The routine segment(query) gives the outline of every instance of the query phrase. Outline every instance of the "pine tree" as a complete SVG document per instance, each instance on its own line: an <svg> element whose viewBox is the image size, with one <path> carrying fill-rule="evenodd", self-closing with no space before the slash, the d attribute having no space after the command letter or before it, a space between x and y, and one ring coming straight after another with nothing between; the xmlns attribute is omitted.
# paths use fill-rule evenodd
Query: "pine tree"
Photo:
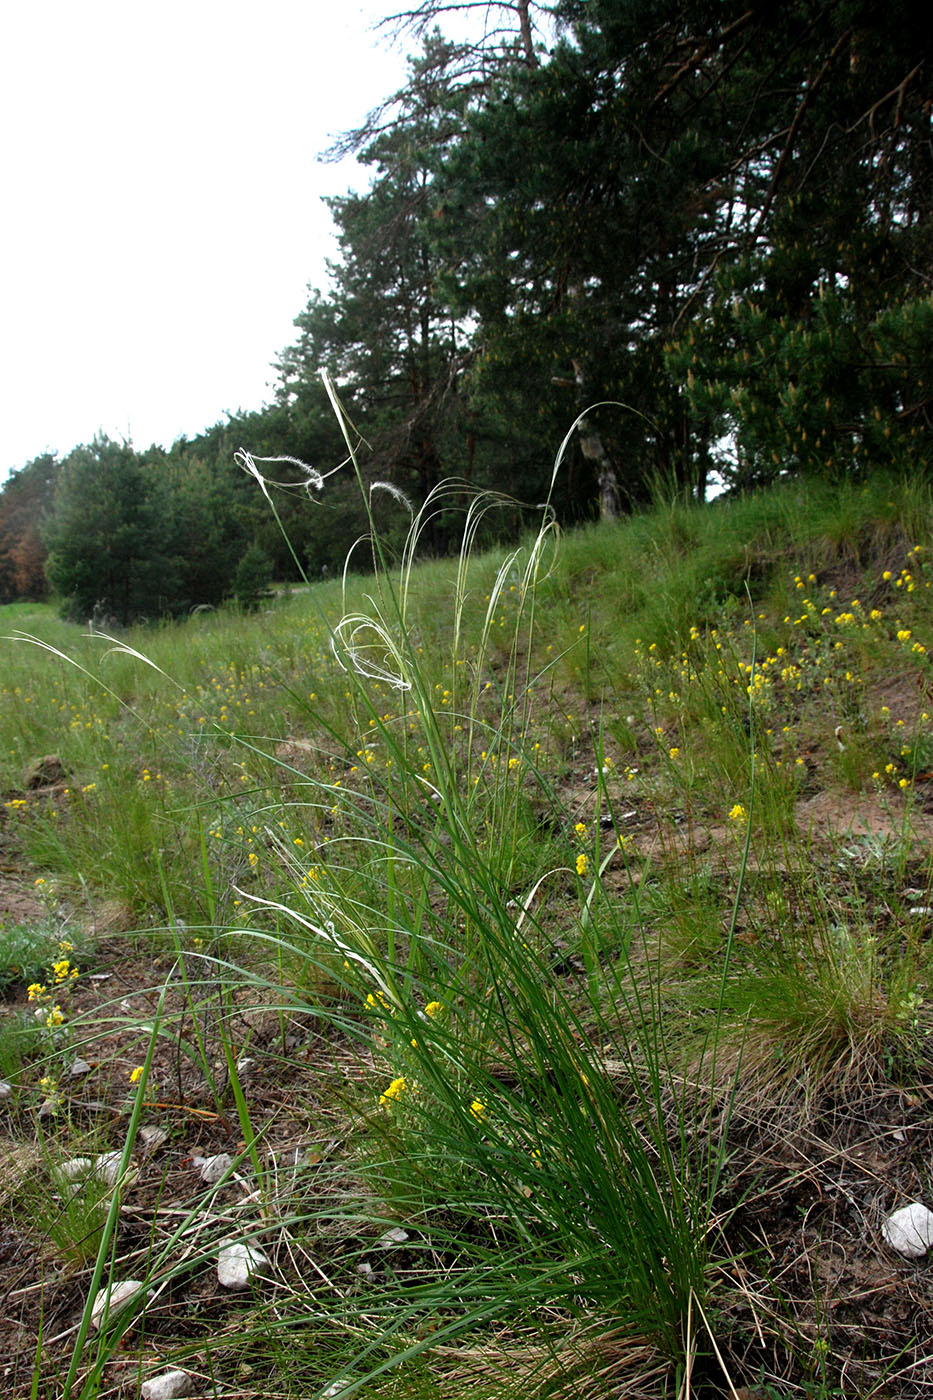
<svg viewBox="0 0 933 1400"><path fill-rule="evenodd" d="M100 619L122 625L178 610L184 563L174 551L172 538L166 529L170 516L167 496L155 468L136 455L131 446L100 437L89 446L76 448L62 463L51 517L44 532L49 551L47 570L50 583L60 597L66 615L77 620Z"/></svg>

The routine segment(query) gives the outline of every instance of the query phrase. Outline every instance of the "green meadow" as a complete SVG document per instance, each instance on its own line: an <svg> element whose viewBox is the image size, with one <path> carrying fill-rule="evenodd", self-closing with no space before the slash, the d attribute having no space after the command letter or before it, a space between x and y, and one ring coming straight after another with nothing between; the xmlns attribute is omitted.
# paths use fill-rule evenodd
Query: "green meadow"
<svg viewBox="0 0 933 1400"><path fill-rule="evenodd" d="M703 506L661 496L644 513L562 534L547 517L512 550L471 547L490 500L446 496L425 508L462 509L464 546L458 558L420 560L417 517L400 558L371 545L373 571L279 592L257 612L203 611L182 622L106 635L67 624L39 604L0 608L0 1222L4 1269L0 1372L9 1396L121 1397L175 1367L196 1396L459 1398L918 1397L930 1393L930 1272L888 1246L881 1226L898 1206L931 1199L933 716L933 501L926 486L880 477L858 487L792 483ZM251 1252L244 1287L220 1286L217 1253L232 1240ZM130 1302L90 1316L99 1292L135 1281Z"/></svg>

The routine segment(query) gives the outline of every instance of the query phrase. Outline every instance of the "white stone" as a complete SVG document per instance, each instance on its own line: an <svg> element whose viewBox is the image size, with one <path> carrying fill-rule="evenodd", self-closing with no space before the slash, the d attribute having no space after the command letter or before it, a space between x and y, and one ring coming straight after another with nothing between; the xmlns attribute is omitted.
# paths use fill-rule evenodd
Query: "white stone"
<svg viewBox="0 0 933 1400"><path fill-rule="evenodd" d="M883 1222L882 1233L885 1240L891 1247L908 1258L918 1258L927 1253L933 1244L933 1213L921 1203L914 1202L896 1211Z"/></svg>
<svg viewBox="0 0 933 1400"><path fill-rule="evenodd" d="M253 1274L261 1269L268 1261L263 1252L257 1248L244 1243L227 1241L221 1245L218 1255L217 1275L219 1284L227 1289L243 1289L248 1287Z"/></svg>
<svg viewBox="0 0 933 1400"><path fill-rule="evenodd" d="M149 1152L154 1152L167 1141L168 1135L167 1130L157 1125L144 1125L139 1130L138 1137L143 1149Z"/></svg>
<svg viewBox="0 0 933 1400"><path fill-rule="evenodd" d="M80 1057L76 1057L70 1066L69 1073L70 1077L81 1077L91 1073L92 1067L87 1061Z"/></svg>
<svg viewBox="0 0 933 1400"><path fill-rule="evenodd" d="M13 1086L8 1081L0 1080L0 1099L9 1096L13 1091Z"/></svg>
<svg viewBox="0 0 933 1400"><path fill-rule="evenodd" d="M242 1077L247 1077L255 1068L257 1063L256 1058L245 1056L239 1059L236 1066L238 1074Z"/></svg>
<svg viewBox="0 0 933 1400"><path fill-rule="evenodd" d="M188 1374L180 1370L170 1370L152 1378L141 1385L141 1400L175 1400L179 1397L186 1397L191 1395L201 1387Z"/></svg>
<svg viewBox="0 0 933 1400"><path fill-rule="evenodd" d="M97 1155L94 1166L95 1174L105 1181L112 1188L119 1180L122 1152L113 1151L108 1153Z"/></svg>
<svg viewBox="0 0 933 1400"><path fill-rule="evenodd" d="M409 1239L408 1233L399 1227L392 1227L382 1234L377 1241L377 1245L383 1248L388 1248L403 1243Z"/></svg>
<svg viewBox="0 0 933 1400"><path fill-rule="evenodd" d="M91 1316L92 1327L100 1328L106 1320L110 1320L122 1309L146 1290L145 1282L134 1280L125 1280L109 1289L105 1288L99 1291L92 1307ZM152 1290L149 1290L147 1297L152 1295Z"/></svg>
<svg viewBox="0 0 933 1400"><path fill-rule="evenodd" d="M57 1184L64 1185L78 1183L86 1179L93 1169L93 1164L91 1159L84 1157L77 1157L64 1162L53 1169L52 1174Z"/></svg>
<svg viewBox="0 0 933 1400"><path fill-rule="evenodd" d="M207 1184L216 1184L226 1175L233 1164L233 1157L227 1153L220 1153L205 1159L194 1157L193 1161L195 1165L200 1167L200 1177Z"/></svg>
<svg viewBox="0 0 933 1400"><path fill-rule="evenodd" d="M111 1188L115 1187L118 1183L124 1186L132 1184L137 1178L138 1174L135 1169L128 1168L125 1175L121 1180L120 1167L122 1159L122 1151L114 1151L97 1156L94 1165L95 1174L103 1180Z"/></svg>

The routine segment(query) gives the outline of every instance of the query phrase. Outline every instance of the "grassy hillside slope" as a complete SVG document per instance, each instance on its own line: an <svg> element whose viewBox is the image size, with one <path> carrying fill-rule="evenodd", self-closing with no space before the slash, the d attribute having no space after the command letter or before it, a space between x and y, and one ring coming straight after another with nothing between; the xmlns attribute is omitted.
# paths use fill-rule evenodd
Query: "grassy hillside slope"
<svg viewBox="0 0 933 1400"><path fill-rule="evenodd" d="M0 608L0 1077L4 1294L0 1334L10 1395L126 1396L171 1363L197 1395L458 1397L925 1396L933 1296L924 1262L893 1250L883 1228L892 1211L912 1201L931 1203L933 716L933 502L925 487L881 480L861 489L793 486L700 508L673 501L626 521L561 536L548 527L513 552L402 566L281 596L262 614L202 613L179 625L107 638L64 625L47 608ZM217 1251L231 1239L260 1252L242 1290L219 1285ZM89 1309L100 1288L129 1278L147 1286L96 1328Z"/></svg>

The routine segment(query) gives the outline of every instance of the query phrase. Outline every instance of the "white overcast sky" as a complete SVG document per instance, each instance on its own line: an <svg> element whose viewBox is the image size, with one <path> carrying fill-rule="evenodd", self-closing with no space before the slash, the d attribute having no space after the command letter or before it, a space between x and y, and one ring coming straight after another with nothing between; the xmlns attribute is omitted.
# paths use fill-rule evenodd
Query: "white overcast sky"
<svg viewBox="0 0 933 1400"><path fill-rule="evenodd" d="M142 448L196 434L231 411L260 408L271 396L274 358L294 337L293 321L306 304L308 284L324 285L324 260L337 252L323 196L366 186L366 171L316 160L333 136L361 122L367 111L398 87L405 73L404 56L369 27L393 7L392 0L31 0L0 0L0 478L45 450L64 452L102 431Z"/></svg>

